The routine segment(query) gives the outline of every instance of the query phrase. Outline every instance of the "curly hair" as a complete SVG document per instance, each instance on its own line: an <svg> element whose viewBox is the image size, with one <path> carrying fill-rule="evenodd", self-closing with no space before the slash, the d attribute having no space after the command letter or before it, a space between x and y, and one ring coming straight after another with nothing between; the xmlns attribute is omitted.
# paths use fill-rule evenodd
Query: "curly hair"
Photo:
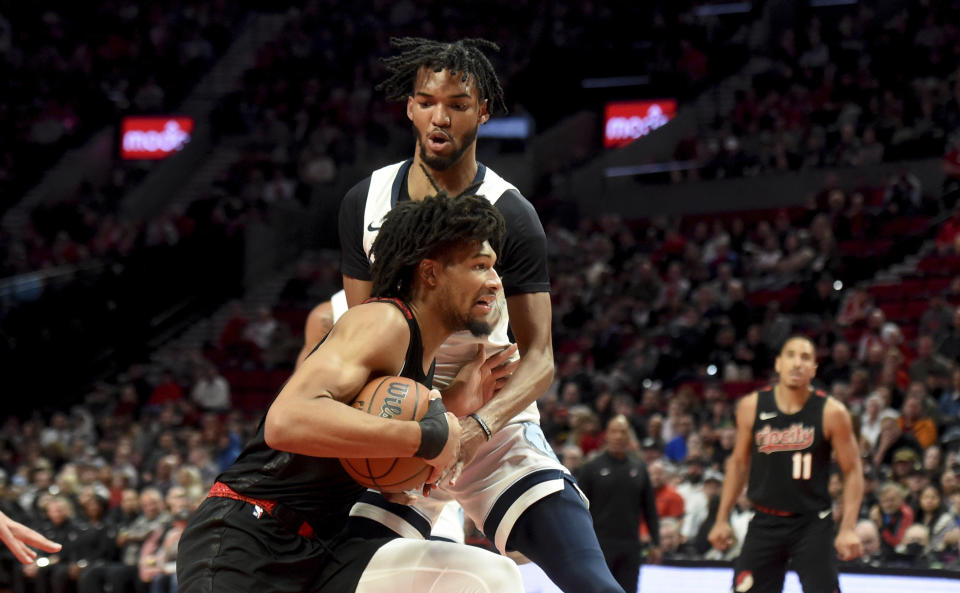
<svg viewBox="0 0 960 593"><path fill-rule="evenodd" d="M497 209L484 197L473 195L449 196L444 191L420 201L401 202L388 212L372 247L373 261L371 268L373 297L393 297L408 301L412 295L413 281L419 263L424 259L441 257L450 249L475 242L488 241L495 252L499 253L505 229L504 219Z"/></svg>
<svg viewBox="0 0 960 593"><path fill-rule="evenodd" d="M467 82L471 74L477 82L480 102L487 100L489 114L507 113L503 90L493 65L482 50L499 51L499 45L485 39L469 38L447 43L416 37L391 38L391 46L402 51L399 55L383 58L382 62L389 74L388 78L376 86L376 90L384 90L388 99L403 100L412 94L420 69L426 67L438 72L446 69L453 73L461 73L461 82Z"/></svg>

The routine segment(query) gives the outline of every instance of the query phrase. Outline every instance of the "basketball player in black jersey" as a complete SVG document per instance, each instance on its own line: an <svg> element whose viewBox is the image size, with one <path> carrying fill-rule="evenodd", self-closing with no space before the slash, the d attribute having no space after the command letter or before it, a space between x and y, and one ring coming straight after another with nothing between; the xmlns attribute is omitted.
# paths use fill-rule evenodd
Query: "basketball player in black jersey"
<svg viewBox="0 0 960 593"><path fill-rule="evenodd" d="M793 336L785 342L775 362L778 380L774 386L748 395L740 400L736 411L737 437L734 449L727 461L725 478L716 521L708 536L712 545L722 551L734 544L729 517L732 506L750 476L747 495L757 512L750 523L735 569L733 590L738 593L778 593L782 590L788 563L797 573L805 593L836 593L839 589L836 559L851 560L860 556L861 544L854 531L863 493L863 477L858 448L849 413L838 400L810 386L817 367L814 344L805 336ZM842 517L835 537L828 488L832 452L843 473Z"/></svg>
<svg viewBox="0 0 960 593"><path fill-rule="evenodd" d="M445 412L441 399L433 399L426 417L418 422L385 419L353 409L349 404L363 387L377 376L402 375L430 386L436 349L452 332L467 329L481 334L490 329L485 320L502 283L494 268L504 220L486 199L473 196L453 198L442 196L409 203L390 211L374 246L373 297L378 297L349 311L296 370L269 409L256 434L231 468L222 473L181 537L178 558L178 582L182 593L309 593L387 593L425 591L465 593L479 590L521 592L520 572L511 561L482 550L448 543L410 539L373 539L357 537L345 529L348 512L364 491L341 467L336 457L418 456L434 467L431 481L456 460L460 429L457 417Z"/></svg>

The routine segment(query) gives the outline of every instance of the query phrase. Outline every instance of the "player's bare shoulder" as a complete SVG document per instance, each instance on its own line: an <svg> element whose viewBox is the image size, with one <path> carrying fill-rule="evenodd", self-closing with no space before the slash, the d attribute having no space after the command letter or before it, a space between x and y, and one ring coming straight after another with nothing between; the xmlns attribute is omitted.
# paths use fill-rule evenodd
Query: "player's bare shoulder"
<svg viewBox="0 0 960 593"><path fill-rule="evenodd" d="M736 407L736 421L738 429L752 430L757 409L759 394L756 390L742 397L738 401Z"/></svg>
<svg viewBox="0 0 960 593"><path fill-rule="evenodd" d="M828 439L838 433L844 433L852 431L852 419L849 411L842 401L830 395L825 395L826 399L823 412L823 424L824 434Z"/></svg>
<svg viewBox="0 0 960 593"><path fill-rule="evenodd" d="M376 336L376 341L390 344L394 340L409 337L409 328L404 311L407 306L401 303L400 306L385 301L370 301L348 309L338 321L331 334L331 339L339 329L349 335L343 337L370 336Z"/></svg>

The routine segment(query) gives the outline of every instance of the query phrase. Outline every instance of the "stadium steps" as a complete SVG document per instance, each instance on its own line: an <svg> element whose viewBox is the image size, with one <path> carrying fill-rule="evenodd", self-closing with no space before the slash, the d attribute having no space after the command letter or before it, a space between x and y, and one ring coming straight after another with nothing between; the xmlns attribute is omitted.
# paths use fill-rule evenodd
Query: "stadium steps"
<svg viewBox="0 0 960 593"><path fill-rule="evenodd" d="M31 211L41 204L56 201L72 193L92 171L103 166L103 154L115 154L116 129L112 124L95 133L80 147L66 152L55 165L50 168L41 181L5 212L0 224L3 229L14 234L28 224ZM252 64L258 48L279 34L285 19L283 15L271 13L253 13L231 46L187 97L177 111L196 118L209 117L209 113L220 97L234 89L243 72ZM150 183L151 175L140 186ZM153 170L163 169L163 164Z"/></svg>
<svg viewBox="0 0 960 593"><path fill-rule="evenodd" d="M253 13L244 28L224 55L199 83L181 105L180 113L194 118L196 124L191 140L180 153L158 164L135 190L127 194L122 205L125 214L138 218L148 218L160 212L170 204L187 201L187 197L180 196L184 187L206 164L215 153L212 134L211 115L221 98L238 88L243 74L254 65L258 51L266 43L274 39L279 35L286 20L286 15L270 13ZM225 139L220 139L218 145L226 145Z"/></svg>
<svg viewBox="0 0 960 593"><path fill-rule="evenodd" d="M202 349L206 343L216 344L226 324L231 319L234 300L221 305L212 315L190 326L187 330L176 336L172 336L156 349L151 356L151 361L161 366L169 365L178 357L179 353ZM272 307L288 279L294 274L295 265L258 284L256 289L246 295L242 302L244 311L250 316L259 306Z"/></svg>

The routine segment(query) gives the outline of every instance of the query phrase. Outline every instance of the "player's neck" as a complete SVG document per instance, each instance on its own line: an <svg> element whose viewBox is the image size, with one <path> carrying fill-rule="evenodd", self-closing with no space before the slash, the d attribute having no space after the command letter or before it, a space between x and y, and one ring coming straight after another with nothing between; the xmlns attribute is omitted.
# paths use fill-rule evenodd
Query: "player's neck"
<svg viewBox="0 0 960 593"><path fill-rule="evenodd" d="M477 173L478 165L472 150L466 152L457 163L445 170L440 171L432 169L421 161L418 148L408 175L407 189L411 199L415 201L421 200L427 196L434 195L438 192L420 166L425 166L441 189L446 191L448 195L455 196L467 189L473 182Z"/></svg>
<svg viewBox="0 0 960 593"><path fill-rule="evenodd" d="M811 392L811 388L809 384L805 384L797 387L791 387L787 386L782 383L777 383L774 388L774 396L776 404L781 411L786 414L792 414L800 411L806 403L810 396Z"/></svg>
<svg viewBox="0 0 960 593"><path fill-rule="evenodd" d="M447 328L442 315L437 307L428 305L422 301L409 303L419 327L423 352L424 369L427 369L436 356L440 347L453 332Z"/></svg>

